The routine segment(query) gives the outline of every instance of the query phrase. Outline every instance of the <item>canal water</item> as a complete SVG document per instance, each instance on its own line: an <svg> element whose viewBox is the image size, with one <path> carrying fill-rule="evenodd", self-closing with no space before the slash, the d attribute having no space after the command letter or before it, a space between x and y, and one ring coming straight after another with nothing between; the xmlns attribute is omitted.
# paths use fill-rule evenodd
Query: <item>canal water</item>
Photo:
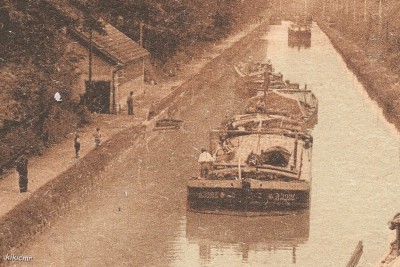
<svg viewBox="0 0 400 267"><path fill-rule="evenodd" d="M268 42L265 60L270 59L276 72L282 72L285 78L311 89L319 100L319 122L313 131L314 141L312 169L313 184L310 213L261 218L245 218L189 214L186 218L182 218L181 235L176 244L180 256L173 262L173 266L240 266L345 266L359 241L363 241L364 253L358 266L374 266L388 249L390 231L387 222L399 211L400 201L398 194L400 190L399 134L395 128L385 120L379 107L369 98L360 82L348 68L339 54L335 51L326 35L314 23L312 27L312 37L311 48L288 46L287 31L290 22L284 22L281 26L272 26L261 38Z"/></svg>
<svg viewBox="0 0 400 267"><path fill-rule="evenodd" d="M388 248L388 235L390 231L387 223L399 210L400 200L397 196L400 188L399 177L400 172L399 155L399 132L383 118L382 112L374 102L370 100L361 84L329 42L327 36L314 24L312 30L312 43L309 49L290 49L286 44L286 29L289 24L287 22L280 26L272 26L270 32L263 37L268 41L268 57L272 61L277 71L281 71L287 79L307 84L319 100L319 122L313 133L315 142L313 152L313 184L310 214L310 233L308 241L297 248L297 266L344 266L359 239L363 241L365 247L360 266L373 266ZM273 253L273 257L282 257L286 252Z"/></svg>
<svg viewBox="0 0 400 267"><path fill-rule="evenodd" d="M254 217L224 216L191 213L186 211L186 189L185 182L189 176L197 173L197 158L200 147L207 145L208 131L218 126L223 119L238 112L238 106L243 105L243 100L232 91L235 81L231 62L223 61L214 66L208 79L193 79L190 84L197 92L191 91L177 108L175 116L184 120L183 129L172 132L156 132L144 137L135 147L127 147L106 170L102 175L109 177L110 182L97 188L77 209L64 216L31 243L13 254L33 256L30 266L275 266L279 267L290 266L345 266L358 242L362 240L364 244L364 252L359 266L373 266L387 250L389 232L387 222L400 208L399 189L399 135L392 125L385 121L379 109L367 96L362 86L346 65L316 24L312 25L312 42L309 48L288 47L287 28L290 24L286 22L261 32L251 55L258 60L271 59L276 71L281 71L286 79L303 84L313 91L319 100L319 121L313 132L314 140L312 170L313 180L310 210L305 212L278 216ZM224 67L228 69L222 73L215 71Z"/></svg>

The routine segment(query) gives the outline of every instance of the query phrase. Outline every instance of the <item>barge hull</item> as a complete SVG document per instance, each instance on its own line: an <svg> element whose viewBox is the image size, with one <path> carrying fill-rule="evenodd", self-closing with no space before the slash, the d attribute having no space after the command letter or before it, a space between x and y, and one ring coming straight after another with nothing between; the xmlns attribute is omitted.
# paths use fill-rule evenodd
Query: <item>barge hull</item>
<svg viewBox="0 0 400 267"><path fill-rule="evenodd" d="M240 189L236 188L198 188L188 187L188 206L189 210L202 212L211 211L209 212L228 211L246 211L257 212L280 211L290 211L309 208L310 196L309 191L269 189L256 189L244 188Z"/></svg>

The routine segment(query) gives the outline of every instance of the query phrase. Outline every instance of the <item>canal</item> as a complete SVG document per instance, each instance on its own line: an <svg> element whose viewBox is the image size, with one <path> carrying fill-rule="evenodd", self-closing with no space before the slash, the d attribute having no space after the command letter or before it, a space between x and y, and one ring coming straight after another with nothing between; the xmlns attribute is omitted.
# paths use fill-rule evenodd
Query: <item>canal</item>
<svg viewBox="0 0 400 267"><path fill-rule="evenodd" d="M55 221L51 227L15 254L33 256L32 266L345 266L359 240L364 241L365 250L359 266L373 266L388 248L388 220L397 212L400 205L399 190L399 136L397 131L384 120L379 109L366 95L362 86L331 45L328 39L314 23L312 30L311 48L289 48L287 41L287 24L260 29L258 40L244 58L251 56L257 60L271 59L276 71L282 72L285 78L295 82L306 83L319 99L319 122L313 132L314 139L313 158L313 184L310 211L279 216L253 217L223 216L190 213L186 211L186 195L185 180L198 172L196 162L200 147L207 145L208 131L218 126L223 119L241 111L244 102L234 89L235 81L232 66L239 58L221 59L210 67L207 79L194 79L187 86L194 88L186 94L175 111L175 116L185 121L182 130L171 132L152 132L143 137L137 145L126 148L106 170L102 175L111 177L107 184L99 185L79 208Z"/></svg>

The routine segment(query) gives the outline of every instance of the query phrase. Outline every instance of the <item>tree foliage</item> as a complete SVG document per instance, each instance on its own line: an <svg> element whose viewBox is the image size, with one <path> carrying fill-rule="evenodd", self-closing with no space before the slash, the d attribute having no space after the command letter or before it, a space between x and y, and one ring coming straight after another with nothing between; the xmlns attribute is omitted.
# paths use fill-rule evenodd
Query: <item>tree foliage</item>
<svg viewBox="0 0 400 267"><path fill-rule="evenodd" d="M225 36L229 33L235 20L235 13L240 5L240 1L232 0L209 0L206 5L202 0L135 0L117 1L95 0L102 15L115 24L125 33L133 39L138 41L140 38L140 25L142 22L143 28L143 35L144 45L151 53L154 59L164 62L170 57L175 54L178 49L186 46L197 41L215 40Z"/></svg>
<svg viewBox="0 0 400 267"><path fill-rule="evenodd" d="M2 155L13 155L26 144L35 145L44 133L50 133L49 139L64 134L67 130L59 127L68 123L59 123L62 118L66 119L67 114L72 114L71 109L74 105L70 99L70 91L77 79L76 68L76 57L67 50L68 41L64 28L78 27L88 30L102 31L102 26L97 19L102 18L114 25L134 40L139 41L141 27L144 47L149 50L154 60L158 63L163 64L180 50L197 42L216 40L225 36L230 32L243 6L241 0L73 0L0 0L0 77L2 81L0 85L0 101L8 104L0 105L0 150L8 152ZM54 92L60 92L64 105L56 105L53 98ZM4 163L4 159L0 157L0 165Z"/></svg>
<svg viewBox="0 0 400 267"><path fill-rule="evenodd" d="M4 151L4 155L14 155L20 151L24 145L29 145L36 151L40 145L41 137L45 131L45 125L56 124L60 122L53 121L55 109L53 94L58 91L63 97L65 104L57 108L60 114L67 112L70 108L70 95L71 89L77 78L75 71L75 63L72 56L67 50L67 40L63 28L72 25L73 21L62 15L46 1L36 0L0 0L0 54L0 99L4 104L0 106L0 150ZM9 157L4 158L0 157L0 166L8 161ZM60 134L64 134L65 130L60 130ZM27 144L24 140L30 140Z"/></svg>

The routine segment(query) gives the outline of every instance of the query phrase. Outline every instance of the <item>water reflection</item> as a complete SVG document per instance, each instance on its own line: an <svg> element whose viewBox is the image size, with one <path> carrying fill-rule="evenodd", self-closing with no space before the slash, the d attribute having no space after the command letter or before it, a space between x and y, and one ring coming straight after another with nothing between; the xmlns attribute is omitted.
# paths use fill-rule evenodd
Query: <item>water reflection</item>
<svg viewBox="0 0 400 267"><path fill-rule="evenodd" d="M307 49L311 47L311 39L309 38L288 38L288 47L293 48L298 48L299 51L302 47L303 48Z"/></svg>
<svg viewBox="0 0 400 267"><path fill-rule="evenodd" d="M381 109L368 97L362 85L348 68L340 55L335 51L326 35L314 23L312 37L312 49L299 49L287 47L287 21L281 26L274 26L264 37L268 42L268 54L266 58L270 59L277 71L281 71L285 77L295 82L306 83L319 100L319 122L313 132L314 141L313 154L313 188L312 195L310 241L297 251L308 258L298 257L297 266L345 266L358 242L363 239L365 247L361 266L372 266L383 254L387 248L386 218L391 217L400 203L397 194L399 190L398 175L400 170L399 163L399 154L398 131L383 118ZM328 250L336 251L327 261L322 255Z"/></svg>
<svg viewBox="0 0 400 267"><path fill-rule="evenodd" d="M308 210L301 212L288 214L265 216L246 217L223 215L212 215L188 212L186 216L186 237L189 242L195 242L198 246L199 259L206 262L214 261L212 249L223 249L234 250L236 255L238 255L243 263L252 262L249 255L256 253L271 252L279 250L292 250L290 262L296 263L296 247L307 242L309 237L310 223L310 214Z"/></svg>

